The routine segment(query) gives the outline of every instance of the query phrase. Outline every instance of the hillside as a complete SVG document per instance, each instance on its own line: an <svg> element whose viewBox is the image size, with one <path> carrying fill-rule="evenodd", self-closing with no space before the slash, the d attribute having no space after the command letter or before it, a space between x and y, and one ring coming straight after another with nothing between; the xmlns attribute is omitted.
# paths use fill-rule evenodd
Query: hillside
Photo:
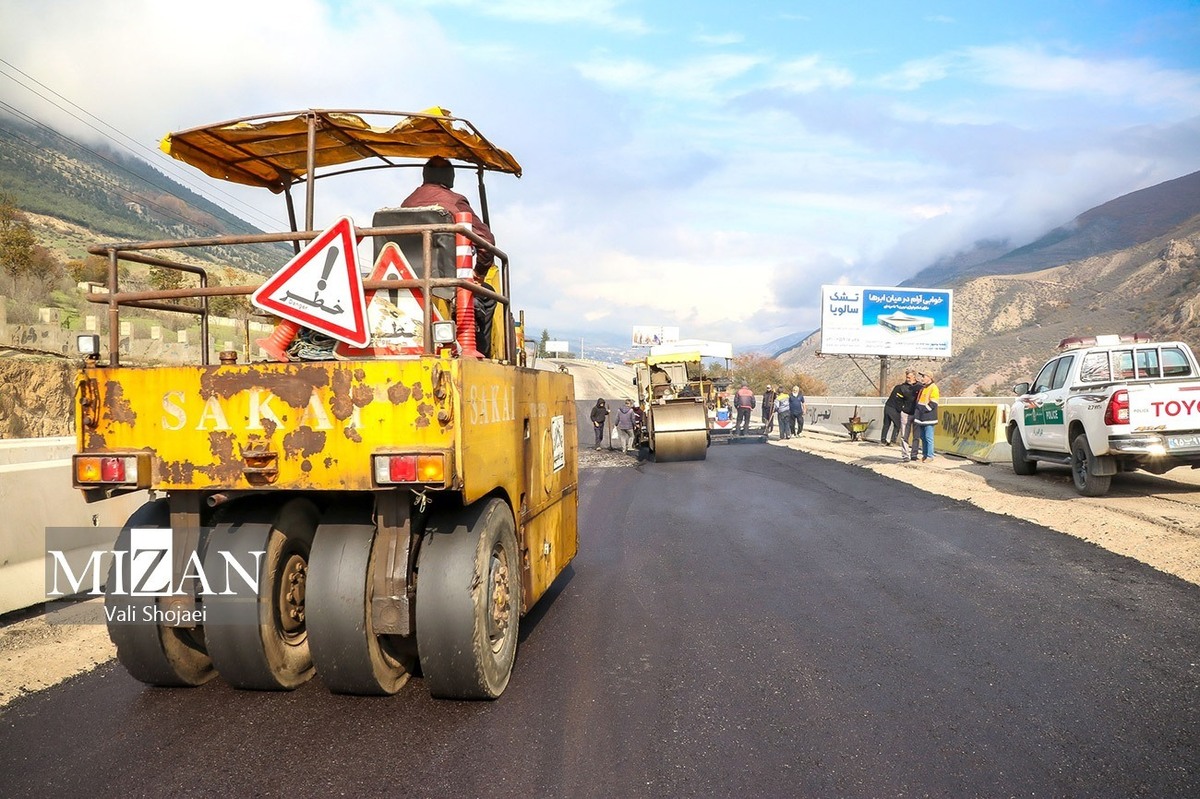
<svg viewBox="0 0 1200 799"><path fill-rule="evenodd" d="M151 240L259 233L257 228L171 179L142 160L102 146L84 146L51 131L0 114L0 195L9 195L24 212L60 220L65 226L87 230L92 242L120 240ZM278 245L278 250L250 249L226 252L224 260L236 268L267 275L280 265L273 259L263 260L268 251L287 259L292 255L287 245ZM57 242L66 257L79 259L84 254L78 241L56 242L53 238L45 243L54 250ZM201 249L190 252L202 260L209 260Z"/></svg>

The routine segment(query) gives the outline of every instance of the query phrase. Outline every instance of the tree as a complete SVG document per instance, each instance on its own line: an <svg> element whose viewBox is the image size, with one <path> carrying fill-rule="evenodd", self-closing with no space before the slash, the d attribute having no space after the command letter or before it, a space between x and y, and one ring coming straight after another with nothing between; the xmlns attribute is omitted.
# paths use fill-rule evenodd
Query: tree
<svg viewBox="0 0 1200 799"><path fill-rule="evenodd" d="M108 279L108 260L103 257L89 254L86 258L70 260L66 265L68 273L75 283L86 282L96 283L107 285Z"/></svg>
<svg viewBox="0 0 1200 799"><path fill-rule="evenodd" d="M150 267L150 282L153 287L158 290L168 290L181 288L183 284L183 279L184 273L179 270L162 267Z"/></svg>
<svg viewBox="0 0 1200 799"><path fill-rule="evenodd" d="M823 395L829 390L825 383L793 368L787 367L776 359L754 353L737 356L733 359L733 368L730 375L734 383L739 385L743 380L757 392L765 391L768 384L780 391L789 392L792 386L799 386L801 393L816 396Z"/></svg>
<svg viewBox="0 0 1200 799"><path fill-rule="evenodd" d="M35 266L37 262L37 243L28 219L16 206L11 195L0 195L0 265L6 273L15 276L35 274Z"/></svg>
<svg viewBox="0 0 1200 799"><path fill-rule="evenodd" d="M546 346L550 339L550 335L547 329L543 329L538 346L538 355L543 356L547 355Z"/></svg>
<svg viewBox="0 0 1200 799"><path fill-rule="evenodd" d="M210 313L214 315L245 320L249 318L254 310L246 295L230 295L226 296L213 296L208 298L208 308ZM225 284L219 276L213 274L209 279L209 286L220 286ZM226 278L231 284L230 271L226 270Z"/></svg>

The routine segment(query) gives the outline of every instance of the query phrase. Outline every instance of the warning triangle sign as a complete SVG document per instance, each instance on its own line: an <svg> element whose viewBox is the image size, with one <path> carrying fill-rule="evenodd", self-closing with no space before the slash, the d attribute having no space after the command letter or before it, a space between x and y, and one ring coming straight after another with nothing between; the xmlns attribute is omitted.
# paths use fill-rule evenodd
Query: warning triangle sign
<svg viewBox="0 0 1200 799"><path fill-rule="evenodd" d="M369 340L365 348L340 343L335 349L335 355L342 358L379 357L385 358L424 353L424 316L425 298L421 289L375 289L366 294L367 325ZM417 280L415 271L395 242L388 242L382 250L370 276L369 280ZM439 321L443 318L435 302L432 312L433 319Z"/></svg>
<svg viewBox="0 0 1200 799"><path fill-rule="evenodd" d="M347 343L359 346L366 345L369 339L366 327L366 303L357 262L355 229L350 218L344 216L314 240L271 277L250 296L252 304L269 312Z"/></svg>

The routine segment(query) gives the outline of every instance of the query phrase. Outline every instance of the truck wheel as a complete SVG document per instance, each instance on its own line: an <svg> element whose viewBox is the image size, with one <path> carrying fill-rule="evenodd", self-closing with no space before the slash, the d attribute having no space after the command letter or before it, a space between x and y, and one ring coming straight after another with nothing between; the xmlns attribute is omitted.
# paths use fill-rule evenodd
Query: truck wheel
<svg viewBox="0 0 1200 799"><path fill-rule="evenodd" d="M295 499L283 505L245 501L233 506L226 517L231 520L217 525L209 535L203 563L214 592L207 600L205 633L209 653L220 676L236 688L262 690L292 690L310 679L314 672L305 623L305 592L309 557L320 511L307 499ZM228 553L252 576L257 577L258 591L252 594L222 553Z"/></svg>
<svg viewBox="0 0 1200 799"><path fill-rule="evenodd" d="M1071 471L1076 489L1083 496L1095 497L1104 495L1109 489L1111 481L1111 476L1102 476L1094 474L1091 469L1092 454L1085 434L1080 434L1072 441L1072 448Z"/></svg>
<svg viewBox="0 0 1200 799"><path fill-rule="evenodd" d="M431 520L426 529L418 561L416 612L416 636L422 672L433 697L468 699L493 699L500 696L508 684L516 654L521 603L521 565L512 513L505 501L493 498Z"/></svg>
<svg viewBox="0 0 1200 799"><path fill-rule="evenodd" d="M144 683L157 686L186 687L201 685L217 675L204 647L202 628L171 627L149 623L145 620L157 608L154 597L138 597L106 592L105 602L109 637L116 647L118 660L130 675ZM133 513L120 532L114 548L117 552L129 552L131 528L164 528L170 525L169 503L165 498L144 504ZM109 570L106 586L108 592L119 584L116 575L117 563L116 558ZM128 621L117 620L116 614L123 614Z"/></svg>
<svg viewBox="0 0 1200 799"><path fill-rule="evenodd" d="M376 635L372 627L371 592L374 581L372 554L376 530L374 524L358 523L346 513L334 512L321 521L314 541L307 588L307 620L313 659L321 681L334 693L362 695L393 695L403 687L415 665L415 656L410 653L411 646L400 636Z"/></svg>
<svg viewBox="0 0 1200 799"><path fill-rule="evenodd" d="M1029 460L1027 456L1027 451L1019 428L1014 430L1012 434L1011 453L1012 466L1015 474L1023 476L1028 476L1036 473L1038 465L1037 461Z"/></svg>

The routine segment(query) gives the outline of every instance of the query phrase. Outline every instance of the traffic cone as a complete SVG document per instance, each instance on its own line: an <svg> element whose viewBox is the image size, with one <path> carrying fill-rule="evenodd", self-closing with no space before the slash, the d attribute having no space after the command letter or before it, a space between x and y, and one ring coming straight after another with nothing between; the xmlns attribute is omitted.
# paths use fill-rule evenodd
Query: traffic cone
<svg viewBox="0 0 1200 799"><path fill-rule="evenodd" d="M256 340L256 345L277 361L287 363L290 359L286 351L300 330L300 325L292 320L280 319L270 336Z"/></svg>

